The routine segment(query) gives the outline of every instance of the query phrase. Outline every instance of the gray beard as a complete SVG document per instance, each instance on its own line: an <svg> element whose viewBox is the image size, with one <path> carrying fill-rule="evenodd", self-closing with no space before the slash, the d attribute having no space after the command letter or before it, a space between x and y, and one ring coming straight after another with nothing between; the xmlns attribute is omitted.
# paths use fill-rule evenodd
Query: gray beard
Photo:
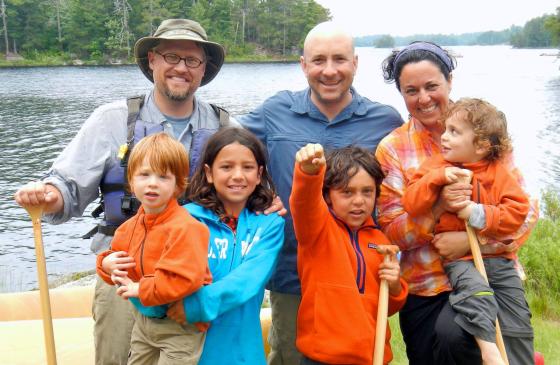
<svg viewBox="0 0 560 365"><path fill-rule="evenodd" d="M182 102L187 100L194 94L190 91L193 89L189 88L188 90L180 92L175 92L169 89L165 84L166 83L155 83L155 87L169 100L175 102Z"/></svg>
<svg viewBox="0 0 560 365"><path fill-rule="evenodd" d="M167 89L166 88L165 93L166 96L169 100L174 101L185 101L188 99L190 95L189 91L188 91L181 93L175 93Z"/></svg>

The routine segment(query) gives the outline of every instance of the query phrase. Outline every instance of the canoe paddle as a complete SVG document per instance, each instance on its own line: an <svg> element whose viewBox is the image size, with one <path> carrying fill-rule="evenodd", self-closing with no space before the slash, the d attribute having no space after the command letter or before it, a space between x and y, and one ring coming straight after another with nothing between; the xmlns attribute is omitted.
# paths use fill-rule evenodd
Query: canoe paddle
<svg viewBox="0 0 560 365"><path fill-rule="evenodd" d="M488 279L483 260L479 244L478 238L475 231L473 227L468 224L468 220L465 220L465 226L468 238L468 240L475 267L487 283L488 285ZM510 365L509 364L505 347L498 318L496 318L496 344L503 360L506 365ZM461 178L461 182L466 183L471 183L472 175L466 177Z"/></svg>
<svg viewBox="0 0 560 365"><path fill-rule="evenodd" d="M24 207L30 216L32 221L36 255L41 306L42 313L44 334L47 359L47 365L56 365L56 355L50 301L45 257L42 236L41 221L43 206L29 206Z"/></svg>
<svg viewBox="0 0 560 365"><path fill-rule="evenodd" d="M373 365L383 365L384 350L385 344L388 313L388 301L389 297L388 284L387 280L381 280L380 284L378 302L378 308L376 324L375 341L373 359ZM384 262L390 262L392 256L393 256L399 252L398 246L394 245L375 245L376 251L384 257Z"/></svg>

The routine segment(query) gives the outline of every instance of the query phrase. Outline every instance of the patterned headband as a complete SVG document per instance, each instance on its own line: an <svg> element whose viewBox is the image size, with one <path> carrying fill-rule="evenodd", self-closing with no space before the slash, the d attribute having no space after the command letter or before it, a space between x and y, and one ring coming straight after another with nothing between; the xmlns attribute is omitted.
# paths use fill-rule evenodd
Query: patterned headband
<svg viewBox="0 0 560 365"><path fill-rule="evenodd" d="M393 71L395 71L401 57L406 54L413 51L418 50L428 51L438 57L446 66L450 73L454 68L453 62L443 49L436 45L428 42L419 42L415 42L407 46L400 51L395 58L393 65Z"/></svg>

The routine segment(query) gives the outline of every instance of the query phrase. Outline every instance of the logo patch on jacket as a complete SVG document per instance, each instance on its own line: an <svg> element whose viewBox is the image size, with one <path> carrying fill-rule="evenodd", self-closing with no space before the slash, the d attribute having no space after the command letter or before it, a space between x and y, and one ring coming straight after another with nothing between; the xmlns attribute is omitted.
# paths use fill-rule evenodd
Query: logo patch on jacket
<svg viewBox="0 0 560 365"><path fill-rule="evenodd" d="M227 257L228 239L226 238L221 239L219 238L215 238L214 241L215 246L218 253L219 259L226 259ZM210 248L208 255L209 258L216 258L216 252L215 252L213 247L211 245Z"/></svg>

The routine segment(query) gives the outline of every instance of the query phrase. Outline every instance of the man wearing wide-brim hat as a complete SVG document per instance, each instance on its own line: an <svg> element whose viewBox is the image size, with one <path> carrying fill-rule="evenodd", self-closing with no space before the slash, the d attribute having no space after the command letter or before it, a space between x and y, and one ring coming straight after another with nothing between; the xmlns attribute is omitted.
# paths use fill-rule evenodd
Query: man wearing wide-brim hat
<svg viewBox="0 0 560 365"><path fill-rule="evenodd" d="M109 249L113 233L117 226L134 213L133 204L129 204L134 198L124 193L124 175L127 169L120 164L133 145L126 142L133 137L137 140L144 136L132 131L136 130L151 134L162 130L178 139L189 152L192 170L197 166L197 160L206 139L221 126L229 123L228 113L195 97L196 90L216 77L224 61L224 50L222 46L208 40L205 30L195 21L184 19L170 19L162 22L153 36L139 39L135 46L135 55L139 66L143 73L154 85L153 89L142 97L121 100L101 106L95 110L83 125L78 133L56 160L43 180L29 183L19 189L15 196L17 203L24 206L44 205L45 221L57 224L67 221L72 217L81 217L87 206L99 197L99 190L103 191L104 205L104 218L95 232L91 232L91 249L96 254ZM133 322L131 303L117 296L113 287L98 279L95 292L93 313L95 321L96 364L126 364L130 345L130 335ZM113 263L112 268L126 269L133 265L133 260L124 255Z"/></svg>
<svg viewBox="0 0 560 365"><path fill-rule="evenodd" d="M144 74L150 81L154 82L152 65L149 56L157 46L163 43L174 41L193 41L198 47L202 47L205 54L205 58L202 64L203 77L200 86L206 85L217 75L224 61L225 54L223 47L219 44L214 42L208 41L205 30L197 22L186 19L171 19L163 21L156 31L153 36L140 38L136 43L134 51L137 63Z"/></svg>
<svg viewBox="0 0 560 365"><path fill-rule="evenodd" d="M147 78L154 83L156 104L164 114L176 117L184 117L186 112L192 111L194 95L199 86L206 85L217 75L224 61L225 52L220 44L208 40L205 30L197 22L186 19L170 19L162 22L153 36L141 38L136 43L134 51L138 66Z"/></svg>

